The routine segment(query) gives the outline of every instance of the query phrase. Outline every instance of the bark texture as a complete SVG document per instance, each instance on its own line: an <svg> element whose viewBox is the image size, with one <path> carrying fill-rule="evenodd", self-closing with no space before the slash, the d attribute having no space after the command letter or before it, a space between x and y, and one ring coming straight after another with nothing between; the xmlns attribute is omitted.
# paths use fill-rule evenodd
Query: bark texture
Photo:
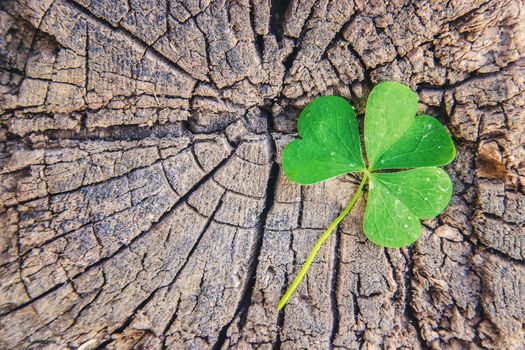
<svg viewBox="0 0 525 350"><path fill-rule="evenodd" d="M525 301L525 3L520 0L375 1L353 0L237 0L3 0L0 5L0 349L382 349L521 349L524 343ZM300 187L287 182L279 167L279 153L294 134L298 113L314 96L336 94L351 100L360 114L373 83L391 79L408 84L420 94L420 112L437 116L451 131L458 149L457 158L448 168L456 190L448 210L436 219L424 222L421 240L407 249L382 249L368 242L361 231L362 200L322 249L307 276L285 310L277 313L275 306L318 237L349 200L356 187L351 178L343 176L319 185Z"/></svg>

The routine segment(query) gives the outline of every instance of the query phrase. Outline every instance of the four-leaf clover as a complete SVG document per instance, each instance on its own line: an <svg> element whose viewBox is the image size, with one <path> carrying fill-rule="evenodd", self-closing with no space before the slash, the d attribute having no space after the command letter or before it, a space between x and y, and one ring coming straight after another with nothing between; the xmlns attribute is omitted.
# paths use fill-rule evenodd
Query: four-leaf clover
<svg viewBox="0 0 525 350"><path fill-rule="evenodd" d="M317 183L344 174L354 172L362 173L361 183L349 204L320 238L294 281L279 303L278 309L282 308L301 280L323 242L355 204L364 186L368 182L368 198L363 223L364 233L371 242L384 247L397 248L411 244L419 237L421 229L420 220L434 217L443 211L449 203L452 193L452 183L447 173L437 166L448 164L455 158L455 147L448 133L438 120L430 116L416 116L418 105L417 95L403 84L392 82L383 82L374 87L367 100L364 123L364 140L367 162L363 158L357 121L353 107L344 98L333 96L319 97L308 104L301 113L298 124L299 139L294 140L285 147L282 157L282 167L287 178L296 183L305 185Z"/></svg>

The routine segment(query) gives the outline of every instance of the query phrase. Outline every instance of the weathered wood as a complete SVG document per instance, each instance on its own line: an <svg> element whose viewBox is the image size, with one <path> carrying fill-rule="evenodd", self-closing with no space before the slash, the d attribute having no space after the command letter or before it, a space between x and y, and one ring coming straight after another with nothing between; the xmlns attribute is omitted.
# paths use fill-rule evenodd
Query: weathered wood
<svg viewBox="0 0 525 350"><path fill-rule="evenodd" d="M0 348L5 349L288 349L467 348L518 349L523 348L525 315L525 6L522 0L464 1L344 1L40 0L0 1ZM366 240L361 229L363 200L323 247L307 276L285 310L276 312L278 299L300 267L318 236L349 200L356 186L349 176L302 188L285 180L279 166L279 153L293 135L298 111L315 96L333 94L347 97L357 108L362 122L363 104L373 84L386 80L404 81L420 94L420 112L438 116L453 134L459 153L448 168L456 190L450 207L438 218L425 222L421 240L407 249L381 249Z"/></svg>

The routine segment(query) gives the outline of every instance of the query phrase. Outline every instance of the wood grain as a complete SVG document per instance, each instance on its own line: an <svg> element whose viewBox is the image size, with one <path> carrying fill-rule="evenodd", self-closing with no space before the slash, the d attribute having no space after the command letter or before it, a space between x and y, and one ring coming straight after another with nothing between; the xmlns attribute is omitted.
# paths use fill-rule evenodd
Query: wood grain
<svg viewBox="0 0 525 350"><path fill-rule="evenodd" d="M8 0L0 2L0 349L456 349L521 349L524 341L525 307L525 37L525 6L523 1L396 1L128 0ZM285 180L279 165L282 148L294 136L298 112L316 95L340 95L356 106L360 124L367 95L374 84L388 79L403 82L419 93L420 112L436 116L450 129L458 149L456 160L446 168L454 182L454 196L448 209L436 219L424 222L423 238L407 249L382 249L365 240L362 230L362 199L322 249L307 276L284 311L276 312L276 304L320 234L347 203L356 187L353 177L343 176L315 186L298 187Z"/></svg>

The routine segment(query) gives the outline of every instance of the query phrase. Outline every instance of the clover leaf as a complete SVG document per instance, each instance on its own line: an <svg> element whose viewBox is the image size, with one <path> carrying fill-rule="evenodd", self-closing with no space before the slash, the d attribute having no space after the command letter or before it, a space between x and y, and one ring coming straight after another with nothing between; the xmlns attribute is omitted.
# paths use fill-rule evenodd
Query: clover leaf
<svg viewBox="0 0 525 350"><path fill-rule="evenodd" d="M366 170L361 151L357 121L354 110L350 104L343 98L335 96L323 96L312 101L303 109L298 122L298 131L301 138L294 140L287 145L283 157L282 165L286 176L293 181L302 184L313 184L335 176L342 175L347 173Z"/></svg>
<svg viewBox="0 0 525 350"><path fill-rule="evenodd" d="M384 247L397 248L409 245L419 238L421 227L420 220L434 217L443 211L449 203L452 193L452 184L447 172L437 167L449 163L455 158L455 147L448 133L438 120L430 116L416 116L418 104L417 94L402 84L394 82L383 82L374 87L367 100L364 123L364 140L367 162L363 160L356 116L352 106L343 97L327 96L317 98L306 106L299 117L298 128L300 139L293 140L285 148L282 155L282 166L287 179L305 185L317 183L344 174L354 172L362 173L361 183L348 205L332 223L319 239L293 282L279 302L278 310L283 307L300 282L321 246L333 230L351 210L362 192L364 186L368 183L368 196L363 223L364 233L371 242Z"/></svg>

